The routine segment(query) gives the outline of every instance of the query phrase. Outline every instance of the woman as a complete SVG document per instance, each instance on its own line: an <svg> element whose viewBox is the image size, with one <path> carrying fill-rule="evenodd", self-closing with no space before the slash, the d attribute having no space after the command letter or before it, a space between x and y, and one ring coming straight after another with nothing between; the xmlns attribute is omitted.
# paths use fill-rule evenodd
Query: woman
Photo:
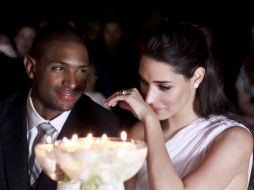
<svg viewBox="0 0 254 190"><path fill-rule="evenodd" d="M185 189L192 190L221 190L226 189L243 190L247 189L252 161L253 138L245 126L235 120L228 102L223 93L223 89L209 53L204 34L196 27L187 23L168 25L151 37L142 49L139 71L141 79L141 95L137 89L131 89L113 94L107 101L107 106L115 106L119 104L122 108L130 110L140 121L130 132L131 138L138 138L146 141L148 148L147 162L136 176L125 184L127 190L146 190L150 189L157 190L181 190Z"/></svg>

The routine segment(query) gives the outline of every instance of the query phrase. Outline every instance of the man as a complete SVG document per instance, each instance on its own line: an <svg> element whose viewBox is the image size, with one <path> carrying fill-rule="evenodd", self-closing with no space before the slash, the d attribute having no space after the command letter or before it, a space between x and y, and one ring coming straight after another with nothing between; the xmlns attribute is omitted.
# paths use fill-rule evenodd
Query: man
<svg viewBox="0 0 254 190"><path fill-rule="evenodd" d="M86 85L88 64L88 55L87 50L82 38L78 34L75 29L69 26L62 27L54 27L48 26L40 31L37 35L32 47L31 56L24 58L24 63L28 77L32 80L32 85L30 91L25 94L16 94L10 97L6 100L0 103L0 190L26 190L30 189L56 190L56 183L50 179L42 172L36 180L32 184L31 179L32 171L29 165L33 149L33 144L39 131L37 126L44 122L50 123L54 128L55 132L53 136L58 139L65 137L70 137L75 133L81 136L86 136L89 131L95 136L99 136L105 133L109 136L116 136L118 132L118 121L115 115L92 101L91 99L84 95L84 90Z"/></svg>

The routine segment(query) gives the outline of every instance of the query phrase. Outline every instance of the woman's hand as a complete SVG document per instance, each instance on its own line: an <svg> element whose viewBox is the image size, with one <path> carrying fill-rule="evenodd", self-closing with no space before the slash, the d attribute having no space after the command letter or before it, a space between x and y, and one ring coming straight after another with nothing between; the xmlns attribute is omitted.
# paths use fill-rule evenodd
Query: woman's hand
<svg viewBox="0 0 254 190"><path fill-rule="evenodd" d="M136 88L132 88L134 89L130 89L117 92L112 95L106 100L106 104L109 106L114 107L117 105L118 105L122 108L128 110L134 114L139 120L145 120L145 118L149 116L153 116L156 117L155 113L152 110L149 105L145 102L143 98L139 92Z"/></svg>

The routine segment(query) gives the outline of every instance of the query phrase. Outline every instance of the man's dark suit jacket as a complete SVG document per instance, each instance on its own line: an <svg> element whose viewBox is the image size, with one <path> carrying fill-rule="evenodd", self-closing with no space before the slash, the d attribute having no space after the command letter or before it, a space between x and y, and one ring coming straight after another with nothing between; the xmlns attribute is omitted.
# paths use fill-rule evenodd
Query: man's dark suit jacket
<svg viewBox="0 0 254 190"><path fill-rule="evenodd" d="M29 190L28 161L28 151L27 130L26 117L27 111L26 106L27 94L22 95L16 95L7 99L9 100L0 103L0 190ZM113 113L95 103L87 96L83 95L72 110L63 127L57 139L61 139L64 137L71 137L74 132L80 136L78 137L85 136L88 132L92 132L94 136L101 136L104 132L109 136L118 136L118 119ZM42 172L38 179L38 190L56 190L56 183L51 180Z"/></svg>

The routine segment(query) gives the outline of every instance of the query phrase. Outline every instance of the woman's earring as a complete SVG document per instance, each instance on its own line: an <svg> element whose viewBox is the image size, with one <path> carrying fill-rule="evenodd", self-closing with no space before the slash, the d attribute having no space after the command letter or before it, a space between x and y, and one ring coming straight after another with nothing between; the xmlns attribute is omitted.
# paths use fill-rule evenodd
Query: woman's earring
<svg viewBox="0 0 254 190"><path fill-rule="evenodd" d="M193 87L195 88L193 89L197 89L199 85L200 84L195 83Z"/></svg>

